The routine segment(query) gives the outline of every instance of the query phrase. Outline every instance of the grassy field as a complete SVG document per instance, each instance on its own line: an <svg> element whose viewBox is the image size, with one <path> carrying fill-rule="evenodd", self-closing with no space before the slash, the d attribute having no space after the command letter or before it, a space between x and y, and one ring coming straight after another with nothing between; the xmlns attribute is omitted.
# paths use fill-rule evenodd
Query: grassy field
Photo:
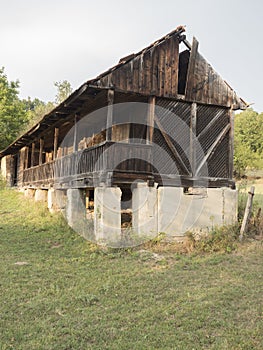
<svg viewBox="0 0 263 350"><path fill-rule="evenodd" d="M51 216L43 206L34 204L13 190L0 190L0 269L1 273L0 288L0 349L30 350L107 349L175 349L189 350L206 349L262 349L263 339L262 297L263 283L263 251L262 242L247 242L230 253L196 254L182 254L173 249L164 249L157 251L156 247L141 247L136 250L115 251L111 250L105 251L85 241L70 230L59 216Z"/></svg>

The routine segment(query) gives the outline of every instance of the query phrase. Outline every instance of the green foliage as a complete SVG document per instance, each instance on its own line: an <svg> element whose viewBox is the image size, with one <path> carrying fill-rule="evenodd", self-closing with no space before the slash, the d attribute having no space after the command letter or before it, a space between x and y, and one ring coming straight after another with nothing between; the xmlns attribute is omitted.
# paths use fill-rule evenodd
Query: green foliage
<svg viewBox="0 0 263 350"><path fill-rule="evenodd" d="M56 105L64 101L72 92L71 84L65 80L61 82L54 82L57 89L57 93L55 98L55 102L44 102L36 98L32 100L31 98L20 100L18 96L19 92L19 81L11 81L9 82L3 68L1 68L0 71L0 150L2 150L15 140L18 136L24 133L31 127L42 119L47 114L54 109Z"/></svg>
<svg viewBox="0 0 263 350"><path fill-rule="evenodd" d="M193 233L189 232L187 234L188 238L192 244L195 252L204 253L220 252L229 253L235 250L237 246L237 239L239 231L239 225L234 225L232 226L227 226L218 228L216 227L210 232L200 237L196 237Z"/></svg>
<svg viewBox="0 0 263 350"><path fill-rule="evenodd" d="M32 100L31 99L29 96L27 100L23 100L24 105L25 104L29 119L29 123L26 128L27 129L28 129L32 126L38 122L47 114L55 108L55 104L52 102L48 102L46 103L36 98Z"/></svg>
<svg viewBox="0 0 263 350"><path fill-rule="evenodd" d="M249 109L236 116L235 123L235 145L234 164L236 175L239 177L243 175L247 169L258 169L263 168L263 144L262 140L263 136L263 113L259 114L251 109Z"/></svg>
<svg viewBox="0 0 263 350"><path fill-rule="evenodd" d="M57 89L57 94L55 100L55 102L57 105L63 102L72 92L72 88L70 83L66 80L62 81L56 82L54 84Z"/></svg>
<svg viewBox="0 0 263 350"><path fill-rule="evenodd" d="M18 97L19 81L8 81L6 74L4 72L4 68L1 68L0 71L0 149L3 149L13 142L23 127L28 123L29 117L26 110L25 104Z"/></svg>

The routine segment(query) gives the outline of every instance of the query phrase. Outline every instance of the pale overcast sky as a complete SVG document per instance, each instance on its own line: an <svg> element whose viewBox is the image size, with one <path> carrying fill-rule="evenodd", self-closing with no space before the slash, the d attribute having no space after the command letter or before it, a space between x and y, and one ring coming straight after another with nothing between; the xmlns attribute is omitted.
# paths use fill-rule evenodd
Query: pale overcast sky
<svg viewBox="0 0 263 350"><path fill-rule="evenodd" d="M263 32L263 0L257 0L180 0L134 0L130 1L118 0L8 0L0 0L1 8L1 17L0 26L1 44L0 67L4 66L9 80L20 80L20 97L40 98L45 101L54 100L56 91L54 81L68 80L75 89L87 80L95 77L117 63L120 58L140 50L174 29L179 25L186 25L186 34L189 41L195 36L199 42L199 50L215 69L234 89L247 102L254 103L253 108L259 112L263 112L263 98L262 94L263 72L262 66L263 58L262 36Z"/></svg>

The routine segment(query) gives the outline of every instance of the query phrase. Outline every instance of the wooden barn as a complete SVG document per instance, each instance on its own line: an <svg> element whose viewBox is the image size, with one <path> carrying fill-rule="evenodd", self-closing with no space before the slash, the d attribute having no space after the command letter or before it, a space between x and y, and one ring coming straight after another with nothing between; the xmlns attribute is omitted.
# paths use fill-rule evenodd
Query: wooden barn
<svg viewBox="0 0 263 350"><path fill-rule="evenodd" d="M37 200L45 200L50 210L62 209L70 225L88 239L115 246L134 244L163 232L169 237L182 237L186 231L205 231L216 225L230 224L236 221L237 207L237 195L233 178L233 133L234 111L246 108L246 104L215 71L198 50L198 41L194 38L191 45L187 40L182 26L178 28L139 52L120 59L118 64L96 78L85 83L26 133L0 152L2 172L10 186L16 186Z"/></svg>

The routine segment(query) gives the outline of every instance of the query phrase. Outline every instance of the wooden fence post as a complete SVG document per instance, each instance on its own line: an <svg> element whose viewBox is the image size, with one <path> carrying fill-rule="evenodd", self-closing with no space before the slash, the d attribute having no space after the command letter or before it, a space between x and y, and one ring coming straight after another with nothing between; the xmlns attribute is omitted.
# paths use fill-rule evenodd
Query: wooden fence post
<svg viewBox="0 0 263 350"><path fill-rule="evenodd" d="M248 197L247 201L244 215L240 232L239 239L241 242L243 239L244 233L246 233L250 216L251 214L253 202L253 199L255 188L253 185L248 193Z"/></svg>

